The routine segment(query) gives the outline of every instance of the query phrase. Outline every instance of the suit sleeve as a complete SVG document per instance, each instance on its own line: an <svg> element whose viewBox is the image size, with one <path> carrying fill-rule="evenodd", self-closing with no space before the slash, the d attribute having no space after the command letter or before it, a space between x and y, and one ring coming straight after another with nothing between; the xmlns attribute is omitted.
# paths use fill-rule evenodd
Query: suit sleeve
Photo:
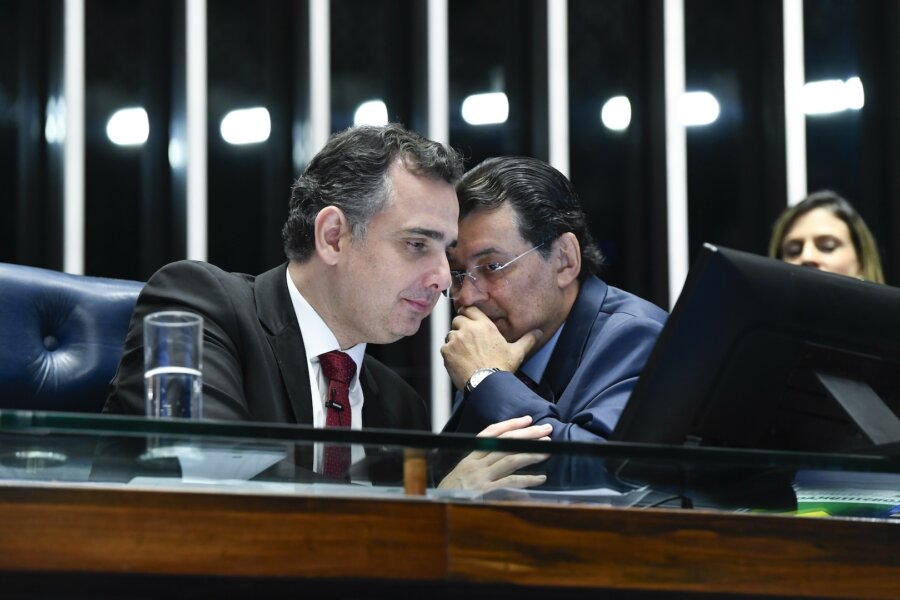
<svg viewBox="0 0 900 600"><path fill-rule="evenodd" d="M143 320L146 315L160 310L184 310L199 314L204 318L203 351L203 400L202 414L205 419L250 419L244 392L239 342L240 338L233 305L234 295L243 291L227 289L224 272L204 263L182 261L165 266L153 275L140 294L131 320L123 354L115 376L110 384L110 393L103 412L145 415L143 372Z"/></svg>
<svg viewBox="0 0 900 600"><path fill-rule="evenodd" d="M551 439L569 441L604 441L608 438L632 392L633 388L662 328L662 324L651 319L621 314L603 330L602 336L592 340L564 393L565 401L558 404L546 400L528 388L511 373L497 373L488 377L463 401L456 430L460 432L476 433L492 423L528 414L532 416L534 424L550 423L553 427ZM565 406L569 412L565 415L560 408Z"/></svg>

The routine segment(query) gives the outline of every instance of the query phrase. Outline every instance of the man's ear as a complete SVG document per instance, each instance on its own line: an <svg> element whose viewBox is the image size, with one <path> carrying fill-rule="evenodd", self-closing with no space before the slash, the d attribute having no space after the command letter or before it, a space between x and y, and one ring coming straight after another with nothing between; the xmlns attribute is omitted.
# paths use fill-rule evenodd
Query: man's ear
<svg viewBox="0 0 900 600"><path fill-rule="evenodd" d="M350 236L350 227L345 215L342 210L334 206L327 206L317 214L314 225L315 244L317 254L325 264L334 265L339 261L341 253L345 248Z"/></svg>
<svg viewBox="0 0 900 600"><path fill-rule="evenodd" d="M558 262L557 273L557 281L560 288L565 288L578 278L581 268L581 260L580 245L575 235L571 232L566 232L559 237L554 243L554 250L556 258Z"/></svg>

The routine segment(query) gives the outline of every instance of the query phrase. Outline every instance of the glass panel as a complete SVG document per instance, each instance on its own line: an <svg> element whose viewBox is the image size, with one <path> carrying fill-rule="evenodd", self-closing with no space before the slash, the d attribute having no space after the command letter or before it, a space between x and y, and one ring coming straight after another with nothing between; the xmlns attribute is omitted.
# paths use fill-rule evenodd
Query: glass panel
<svg viewBox="0 0 900 600"><path fill-rule="evenodd" d="M625 507L636 506L702 507L719 510L756 510L793 513L799 511L888 518L900 503L900 460L873 456L804 453L617 443L598 444L500 439L376 430L340 431L289 425L227 422L157 421L131 417L0 411L0 480L82 482L176 489L204 489L218 493L331 494L365 497L419 495L438 500L518 500L569 504L591 503ZM494 482L503 457L519 466L518 475L547 475L546 483L526 490ZM321 457L327 446L347 447L353 458L349 469L332 478L321 475Z"/></svg>

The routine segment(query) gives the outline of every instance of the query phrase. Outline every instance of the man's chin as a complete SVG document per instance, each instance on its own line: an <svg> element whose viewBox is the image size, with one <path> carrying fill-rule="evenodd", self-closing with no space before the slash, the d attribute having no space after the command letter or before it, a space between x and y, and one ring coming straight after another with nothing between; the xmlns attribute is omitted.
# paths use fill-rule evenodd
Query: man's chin
<svg viewBox="0 0 900 600"><path fill-rule="evenodd" d="M503 327L498 327L498 330L500 333L508 343L514 343L518 338L515 333Z"/></svg>
<svg viewBox="0 0 900 600"><path fill-rule="evenodd" d="M500 317L489 317L501 335L509 342L515 341L515 338L512 337L515 332L511 331L508 322L504 318Z"/></svg>
<svg viewBox="0 0 900 600"><path fill-rule="evenodd" d="M409 337L417 333L421 326L422 319L417 319L415 320L411 320L397 327L393 327L387 333L389 340L376 342L384 344L392 343L406 337Z"/></svg>

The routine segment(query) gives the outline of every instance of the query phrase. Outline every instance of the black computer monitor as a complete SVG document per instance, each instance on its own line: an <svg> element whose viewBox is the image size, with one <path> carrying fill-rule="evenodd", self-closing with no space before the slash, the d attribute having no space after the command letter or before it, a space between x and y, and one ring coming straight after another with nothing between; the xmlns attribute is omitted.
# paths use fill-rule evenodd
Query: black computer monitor
<svg viewBox="0 0 900 600"><path fill-rule="evenodd" d="M612 436L613 440L670 444L687 444L820 452L870 452L898 454L900 398L900 289L802 267L751 254L706 244L692 267L681 294Z"/></svg>

